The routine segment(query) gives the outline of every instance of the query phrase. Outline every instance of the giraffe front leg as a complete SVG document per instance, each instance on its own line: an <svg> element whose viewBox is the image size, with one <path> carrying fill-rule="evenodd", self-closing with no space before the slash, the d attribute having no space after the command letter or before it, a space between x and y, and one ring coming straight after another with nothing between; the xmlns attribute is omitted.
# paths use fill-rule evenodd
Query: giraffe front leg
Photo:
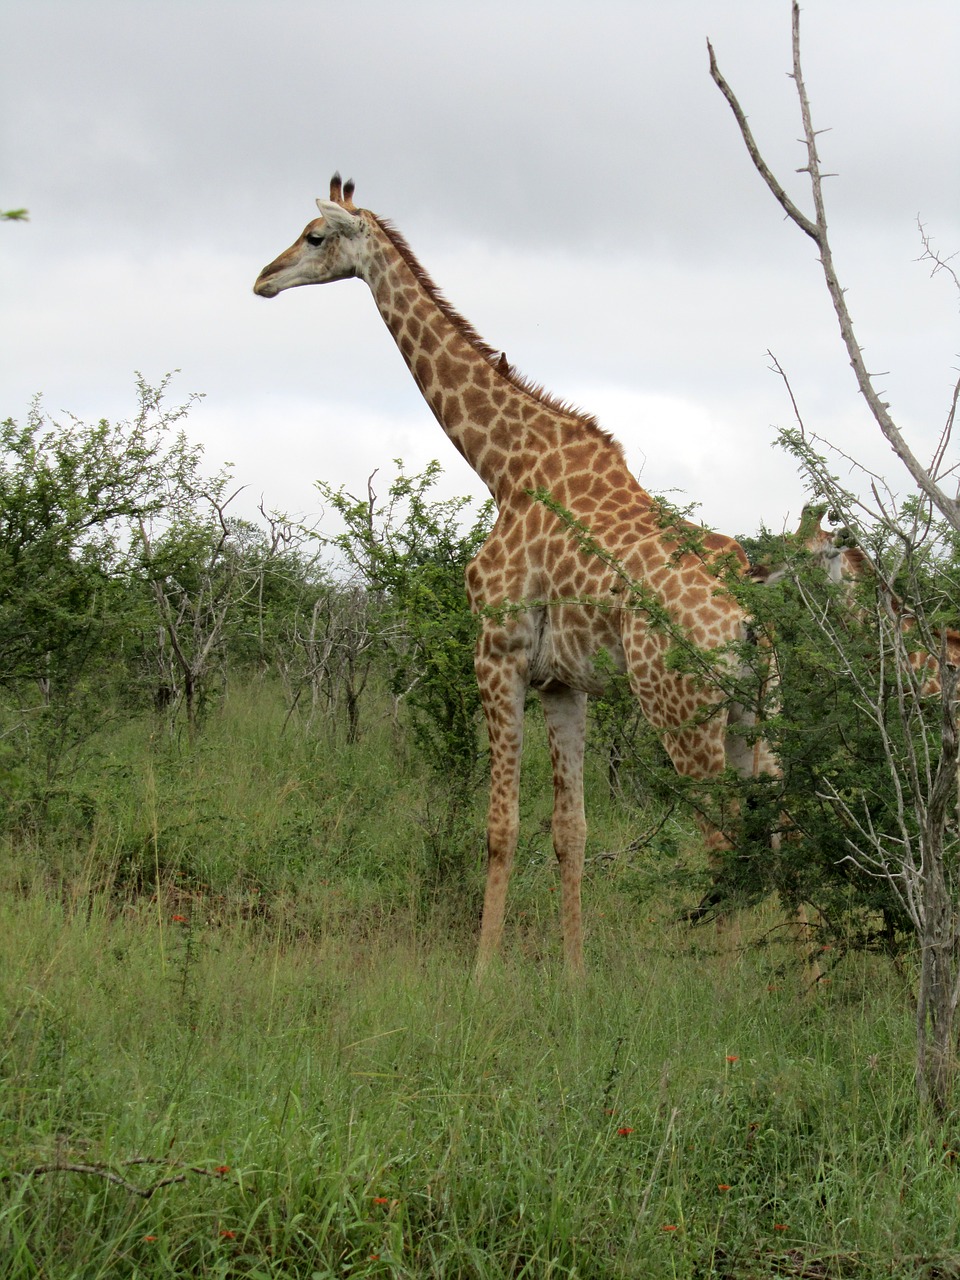
<svg viewBox="0 0 960 1280"><path fill-rule="evenodd" d="M552 831L554 849L560 866L562 897L562 925L565 959L569 971L577 975L583 971L581 892L586 836L583 785L583 772L587 698L586 694L566 687L541 692L548 733L553 770L554 800Z"/></svg>
<svg viewBox="0 0 960 1280"><path fill-rule="evenodd" d="M487 832L487 875L476 972L477 978L481 977L499 948L503 929L507 893L519 832L519 794L521 757L523 734L523 715L526 687L518 672L502 668L486 671L478 659L477 673L488 728L491 768Z"/></svg>

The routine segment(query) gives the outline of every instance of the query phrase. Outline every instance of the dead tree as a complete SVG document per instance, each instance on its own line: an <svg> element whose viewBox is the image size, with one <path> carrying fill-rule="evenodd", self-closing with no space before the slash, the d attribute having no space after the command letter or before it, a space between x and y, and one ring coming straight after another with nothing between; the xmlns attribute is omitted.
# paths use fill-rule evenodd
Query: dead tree
<svg viewBox="0 0 960 1280"><path fill-rule="evenodd" d="M900 431L866 367L831 251L823 194L823 174L800 58L799 4L792 0L792 74L800 106L807 163L799 170L810 182L814 214L811 219L794 203L761 155L738 100L720 72L712 46L708 40L710 74L731 107L752 162L786 215L817 245L824 276L856 382L875 423L917 487L909 502L898 502L881 477L869 477L872 502L867 503L841 488L804 427L791 390L799 430L780 437L802 461L815 492L840 511L869 557L877 585L876 620L879 653L875 680L853 672L858 709L877 726L897 816L891 830L877 831L857 798L823 789L848 833L849 858L862 870L884 879L903 904L920 948L920 967L916 1011L917 1050L916 1079L920 1093L941 1116L950 1104L957 1064L957 1008L960 998L960 836L957 829L958 670L949 663L946 647L934 649L941 635L921 600L911 598L902 585L917 582L914 570L925 544L942 529L960 533L956 473L947 456L960 389L956 382L939 440L929 466L921 463ZM919 706L925 695L897 601L899 595L910 609L925 645L940 665L940 722L932 727ZM937 257L921 227L925 258L957 279L944 259ZM844 664L842 637L825 614L822 625ZM869 548L883 545L894 551L870 556Z"/></svg>

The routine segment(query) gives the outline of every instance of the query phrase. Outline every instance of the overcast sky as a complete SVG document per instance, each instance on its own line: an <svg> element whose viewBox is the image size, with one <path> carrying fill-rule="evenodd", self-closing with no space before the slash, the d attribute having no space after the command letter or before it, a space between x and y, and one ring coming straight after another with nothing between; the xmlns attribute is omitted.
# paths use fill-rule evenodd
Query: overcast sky
<svg viewBox="0 0 960 1280"><path fill-rule="evenodd" d="M125 419L135 409L134 370L153 382L177 368L173 399L206 393L187 424L213 469L230 460L248 501L300 514L318 511L317 477L361 492L371 471L402 456L409 471L439 458L449 494L483 490L434 423L361 282L293 291L267 302L250 291L259 270L298 235L336 168L357 181L357 202L393 220L452 303L527 376L595 414L619 439L646 488L698 503L701 520L730 534L794 525L805 494L793 461L771 446L777 426L793 421L784 385L768 368L768 348L788 372L807 425L905 487L857 395L811 242L786 221L749 162L731 113L708 76L707 36L772 168L806 211L799 115L791 79L789 0L470 0L309 0L0 0L0 208L29 207L30 222L0 224L3 326L0 415L22 419L36 391L50 412ZM960 350L957 299L948 280L919 262L918 214L943 254L960 249L960 7L955 0L807 0L801 19L805 77L821 139L835 255L870 368L881 371L895 417L921 457L929 455L945 417Z"/></svg>

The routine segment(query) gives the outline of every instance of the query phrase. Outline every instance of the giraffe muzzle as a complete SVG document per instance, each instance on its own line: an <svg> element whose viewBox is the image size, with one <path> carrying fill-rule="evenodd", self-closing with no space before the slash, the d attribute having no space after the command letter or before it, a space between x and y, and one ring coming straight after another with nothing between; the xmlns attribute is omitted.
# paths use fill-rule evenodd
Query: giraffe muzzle
<svg viewBox="0 0 960 1280"><path fill-rule="evenodd" d="M270 298L277 296L280 290L272 276L267 274L268 268L258 276L253 288L254 293L259 296Z"/></svg>

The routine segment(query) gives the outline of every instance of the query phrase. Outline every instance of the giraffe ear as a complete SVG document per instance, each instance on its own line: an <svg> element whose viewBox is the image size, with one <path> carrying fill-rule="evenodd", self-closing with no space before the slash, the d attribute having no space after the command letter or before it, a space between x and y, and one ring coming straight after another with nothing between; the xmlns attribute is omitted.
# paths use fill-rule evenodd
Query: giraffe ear
<svg viewBox="0 0 960 1280"><path fill-rule="evenodd" d="M316 203L325 221L333 231L348 237L353 237L360 233L362 225L361 219L336 203L317 198Z"/></svg>

